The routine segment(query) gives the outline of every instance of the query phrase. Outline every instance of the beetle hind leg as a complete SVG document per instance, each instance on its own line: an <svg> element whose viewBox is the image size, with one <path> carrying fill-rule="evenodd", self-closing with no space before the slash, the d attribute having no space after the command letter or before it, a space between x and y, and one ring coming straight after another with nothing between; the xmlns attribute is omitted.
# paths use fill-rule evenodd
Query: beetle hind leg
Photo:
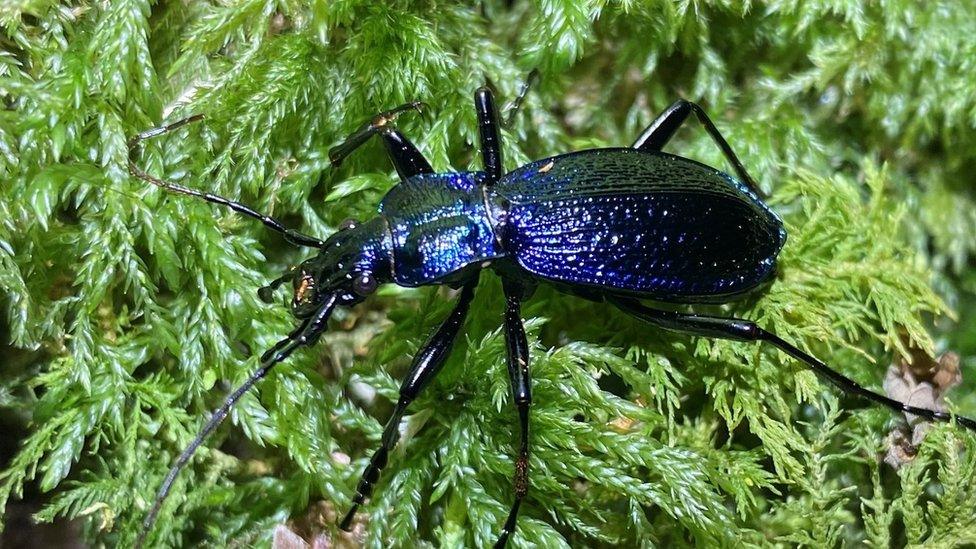
<svg viewBox="0 0 976 549"><path fill-rule="evenodd" d="M528 422L531 403L531 382L529 368L529 357L527 339L521 317L521 308L522 292L520 287L506 279L503 283L506 297L505 326L505 335L507 351L507 363L512 387L513 397L519 416L520 441L519 452L515 462L514 480L513 478L515 499L500 535L494 547L498 549L505 547L509 538L516 528L520 506L528 491L528 459L529 455Z"/></svg>
<svg viewBox="0 0 976 549"><path fill-rule="evenodd" d="M731 147L703 109L697 104L680 98L662 112L642 133L631 147L645 151L660 151L667 144L677 131L687 120L690 115L694 113L707 132L722 151L728 162L731 163L737 175L757 196L764 197L764 193L749 174Z"/></svg>
<svg viewBox="0 0 976 549"><path fill-rule="evenodd" d="M804 364L822 378L828 381L844 393L856 395L897 412L902 412L922 417L931 421L950 422L954 420L959 424L976 432L976 420L940 411L912 406L867 389L848 377L830 367L825 363L787 342L775 334L764 329L751 321L741 319L716 317L659 310L644 306L634 299L618 297L610 297L609 301L628 314L662 328L707 337L740 341L762 341L772 345L788 355Z"/></svg>

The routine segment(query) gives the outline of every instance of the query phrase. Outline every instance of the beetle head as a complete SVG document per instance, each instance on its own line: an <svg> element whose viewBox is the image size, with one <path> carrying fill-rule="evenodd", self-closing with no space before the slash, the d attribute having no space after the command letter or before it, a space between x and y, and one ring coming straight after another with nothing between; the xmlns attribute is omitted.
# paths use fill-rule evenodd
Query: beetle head
<svg viewBox="0 0 976 549"><path fill-rule="evenodd" d="M389 260L390 256L387 232L382 218L376 218L365 223L347 222L335 233L325 241L318 255L303 262L296 270L292 279L293 285L292 311L296 317L305 318L311 315L333 294L337 297L339 305L349 306L360 302L380 285L391 280Z"/></svg>

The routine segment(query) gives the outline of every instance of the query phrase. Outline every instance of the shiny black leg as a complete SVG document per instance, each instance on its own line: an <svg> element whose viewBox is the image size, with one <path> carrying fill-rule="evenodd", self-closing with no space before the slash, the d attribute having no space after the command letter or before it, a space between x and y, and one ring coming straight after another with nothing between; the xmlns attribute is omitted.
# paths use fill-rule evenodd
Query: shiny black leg
<svg viewBox="0 0 976 549"><path fill-rule="evenodd" d="M130 174L167 191L186 195L202 199L209 202L228 207L234 211L258 220L270 229L282 235L287 242L295 245L318 248L324 244L318 239L285 227L277 220L269 216L262 214L243 204L217 195L192 189L152 176L140 168L132 159L142 141L177 129L185 125L202 119L204 115L193 115L170 124L147 130L131 138L128 142L129 155L128 168Z"/></svg>
<svg viewBox="0 0 976 549"><path fill-rule="evenodd" d="M486 185L493 185L501 178L503 170L499 120L497 110L492 92L486 87L481 87L475 91L474 98L479 127L484 169L487 175Z"/></svg>
<svg viewBox="0 0 976 549"><path fill-rule="evenodd" d="M340 144L329 150L330 161L335 166L339 166L347 156L373 136L378 135L382 138L392 161L402 181L415 175L426 173L433 173L433 169L425 158L413 144L401 133L394 127L393 122L404 112L416 110L419 114L424 106L422 102L415 101L378 114L348 137Z"/></svg>
<svg viewBox="0 0 976 549"><path fill-rule="evenodd" d="M817 359L748 320L715 317L658 310L644 306L635 300L627 298L608 298L609 301L628 313L642 320L666 329L690 333L701 336L742 341L763 341L771 344L795 359L805 364L817 374L831 383L845 393L857 395L898 412L903 412L919 416L929 420L949 422L953 420L970 429L976 431L976 421L963 416L954 416L944 412L911 406L867 389Z"/></svg>
<svg viewBox="0 0 976 549"><path fill-rule="evenodd" d="M532 402L528 346L521 315L520 307L523 294L522 289L517 284L506 279L503 283L506 297L505 326L505 333L507 349L507 363L511 382L513 397L519 416L520 440L519 452L515 462L514 485L515 500L499 537L494 547L498 549L505 547L509 538L516 528L519 509L528 489L528 459L529 455L528 426L529 411Z"/></svg>
<svg viewBox="0 0 976 549"><path fill-rule="evenodd" d="M447 360L456 337L465 320L478 278L474 278L463 286L457 303L448 317L420 350L414 359L409 371L401 385L399 398L396 406L385 426L381 441L381 446L374 452L358 484L351 508L341 522L340 528L349 532L358 507L370 496L374 485L387 462L389 452L399 439L399 425L408 406L438 373Z"/></svg>
<svg viewBox="0 0 976 549"><path fill-rule="evenodd" d="M314 344L326 327L330 315L336 303L336 296L331 296L320 307L313 316L307 319L287 337L276 344L262 355L260 367L252 373L246 381L229 395L224 402L211 416L190 444L183 450L164 480L149 512L144 520L135 544L137 548L142 546L156 519L163 503L182 468L187 464L199 447L226 417L233 405L276 365L282 362L300 347Z"/></svg>
<svg viewBox="0 0 976 549"><path fill-rule="evenodd" d="M397 129L387 126L379 130L379 134L382 139L401 181L405 181L415 175L433 173L433 168L419 150Z"/></svg>
<svg viewBox="0 0 976 549"><path fill-rule="evenodd" d="M759 196L764 196L754 180L747 172L743 165L727 142L702 108L695 103L680 99L670 106L655 119L633 144L633 148L649 151L660 151L686 120L693 111L708 133L719 147L727 159L732 165L742 182Z"/></svg>

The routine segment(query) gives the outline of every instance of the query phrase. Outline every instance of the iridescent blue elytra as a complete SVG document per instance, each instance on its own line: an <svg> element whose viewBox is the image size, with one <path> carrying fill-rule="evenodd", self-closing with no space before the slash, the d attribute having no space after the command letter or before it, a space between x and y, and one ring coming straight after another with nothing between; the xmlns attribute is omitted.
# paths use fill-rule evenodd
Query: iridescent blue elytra
<svg viewBox="0 0 976 549"><path fill-rule="evenodd" d="M527 275L565 285L583 285L661 300L684 301L719 300L751 290L769 277L786 236L780 219L747 187L729 175L689 159L659 152L619 148L582 151L539 160L506 174L492 187L484 187L485 172L417 174L393 188L381 203L379 211L386 224L370 224L388 233L371 235L375 242L384 242L382 257L373 257L373 261L389 261L391 281L407 287L451 281L468 266L509 259L497 264L511 272L513 264Z"/></svg>
<svg viewBox="0 0 976 549"><path fill-rule="evenodd" d="M502 248L526 271L542 278L567 284L595 286L610 291L620 291L660 300L693 301L721 299L753 289L769 276L786 237L781 221L753 192L730 176L700 163L665 153L619 148L577 152L533 162L504 176L492 190L507 207Z"/></svg>

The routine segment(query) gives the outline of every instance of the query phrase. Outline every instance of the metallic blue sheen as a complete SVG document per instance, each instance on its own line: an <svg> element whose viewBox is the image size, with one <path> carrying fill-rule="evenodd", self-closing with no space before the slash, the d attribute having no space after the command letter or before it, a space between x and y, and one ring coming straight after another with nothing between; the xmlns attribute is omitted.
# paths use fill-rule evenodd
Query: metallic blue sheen
<svg viewBox="0 0 976 549"><path fill-rule="evenodd" d="M528 273L559 283L588 286L667 301L711 301L746 292L763 283L774 271L775 259L787 236L779 218L744 185L725 173L691 160L663 153L620 148L582 151L536 161L507 174L489 191L491 202L506 206L502 244L509 255Z"/></svg>
<svg viewBox="0 0 976 549"><path fill-rule="evenodd" d="M474 263L480 264L503 256L504 252L496 238L487 211L482 184L485 176L483 172L419 174L393 188L381 202L380 213L387 221L392 242L392 267L393 281L399 285L411 287L452 280L451 276Z"/></svg>
<svg viewBox="0 0 976 549"><path fill-rule="evenodd" d="M381 202L380 213L386 228L386 238L371 237L371 242L384 243L360 262L388 260L391 279L402 287L451 282L464 278L468 266L486 267L492 261L505 258L495 265L528 279L543 279L561 285L676 302L720 301L756 288L770 277L787 235L779 218L747 187L729 175L695 161L664 153L623 148L582 151L535 161L503 176L496 185L486 186L484 172L419 174L394 187Z"/></svg>
<svg viewBox="0 0 976 549"><path fill-rule="evenodd" d="M388 278L391 253L389 240L386 229L386 223L382 218L378 217L348 229L336 232L327 239L318 255L305 262L303 270L312 275L318 284L331 287L343 280L350 280L366 272L382 278ZM297 282L303 277L297 277Z"/></svg>

